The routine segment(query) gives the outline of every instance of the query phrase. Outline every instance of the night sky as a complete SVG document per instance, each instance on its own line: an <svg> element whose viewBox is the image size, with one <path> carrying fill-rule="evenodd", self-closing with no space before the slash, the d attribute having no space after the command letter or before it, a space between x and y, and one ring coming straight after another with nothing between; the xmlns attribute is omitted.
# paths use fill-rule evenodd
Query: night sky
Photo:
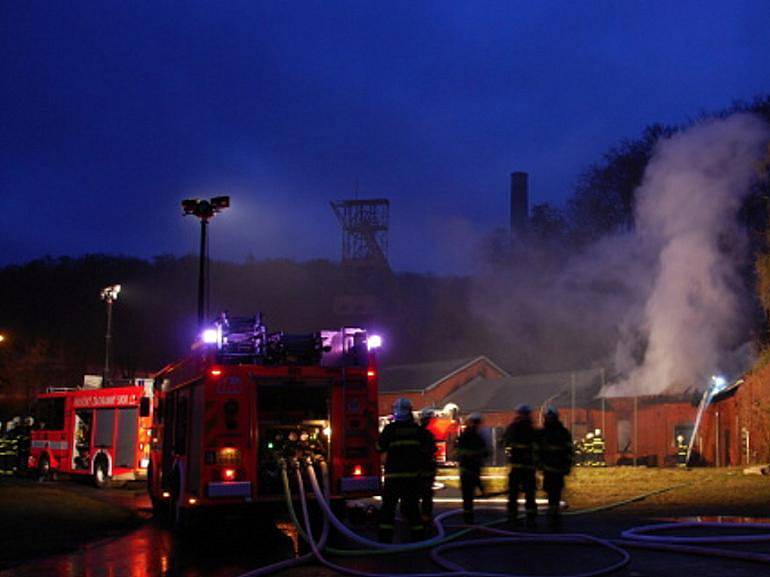
<svg viewBox="0 0 770 577"><path fill-rule="evenodd" d="M145 257L196 252L198 222L181 216L181 198L230 194L233 207L212 222L211 256L239 261L247 257L340 258L340 231L327 201L352 197L358 180L362 196L391 198L390 258L395 269L443 273L472 271L475 244L482 235L507 223L509 172L530 171L532 202L563 202L580 171L623 138L634 138L651 122L678 124L770 90L770 4L766 1L622 2L339 2L330 0L310 2L63 2L8 0L0 3L0 199L0 264L18 263L47 254L54 256L97 252Z"/></svg>

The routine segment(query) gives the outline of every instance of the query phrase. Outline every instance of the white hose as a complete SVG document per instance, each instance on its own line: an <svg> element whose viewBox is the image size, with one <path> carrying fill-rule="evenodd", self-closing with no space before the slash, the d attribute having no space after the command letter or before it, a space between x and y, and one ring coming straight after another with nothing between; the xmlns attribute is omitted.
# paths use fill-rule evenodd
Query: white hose
<svg viewBox="0 0 770 577"><path fill-rule="evenodd" d="M683 522L663 523L636 527L622 532L622 538L638 541L677 544L740 543L763 542L770 541L770 524L760 523L748 525L744 523ZM723 535L696 537L691 536L655 535L650 533L675 529L684 529L693 527L702 528L738 529L737 528L766 530L765 533L750 535Z"/></svg>
<svg viewBox="0 0 770 577"><path fill-rule="evenodd" d="M360 577L525 577L521 575L506 573L470 571L439 556L440 551L476 545L496 545L526 542L550 542L555 541L562 543L597 544L610 549L622 557L619 561L607 567L597 570L563 577L595 577L616 571L626 565L630 559L630 554L607 541L587 535L568 535L552 536L533 534L521 534L496 530L508 536L502 538L467 541L442 545L434 549L433 560L443 566L449 568L449 571L437 572L403 573L376 573L362 571L335 564L323 557L320 547L315 543L310 530L310 521L301 473L297 471L298 483L300 487L300 497L306 529L311 547L319 562L336 571ZM331 523L343 533L358 542L368 545L377 544L381 549L385 545L362 537L352 532L334 516L328 503L320 492L316 476L312 465L308 465L307 470L311 484L321 507ZM436 523L443 537L444 531L440 521L461 511L453 510L437 516ZM412 544L418 547L425 547L427 543L440 540L436 538ZM403 545L387 545L403 551Z"/></svg>
<svg viewBox="0 0 770 577"><path fill-rule="evenodd" d="M353 532L334 515L329 504L329 486L328 467L321 463L324 491L320 489L313 465L308 465L307 471L316 499L324 514L324 529L317 543L313 536L306 495L301 471L297 467L296 474L307 540L312 552L299 558L280 562L239 576L244 577L258 577L301 564L315 557L322 564L335 571L359 577L527 577L519 574L471 571L440 556L445 551L463 548L526 543L545 543L595 545L609 549L620 556L619 560L604 568L562 577L595 577L617 571L629 563L631 557L622 547L654 549L686 554L693 554L770 564L770 555L759 553L691 546L692 543L741 543L763 541L770 541L770 534L696 537L688 537L649 535L656 531L694 527L747 528L746 524L728 523L667 523L634 528L623 532L623 539L610 541L583 534L571 534L549 535L518 533L481 526L475 527L501 536L496 538L478 539L449 543L442 521L450 516L459 514L462 510L451 510L437 516L434 521L439 535L426 541L400 545L384 544L362 537ZM328 534L330 523L344 535L356 542L383 552L395 552L436 546L431 551L432 560L448 571L412 573L376 573L358 570L335 564L324 557L322 553ZM752 524L753 528L770 529L770 524ZM288 493L288 478L284 474L285 487Z"/></svg>
<svg viewBox="0 0 770 577"><path fill-rule="evenodd" d="M331 509L330 505L321 492L313 466L310 463L306 468L313 491L320 506L331 524L346 537L359 544L376 549L389 549L403 551L411 548L420 549L428 547L443 540L445 536L445 530L441 522L442 519L454 513L454 510L440 515L435 518L434 523L437 531L437 535L430 539L408 544L388 544L366 538L359 535L350 530L343 522L338 519Z"/></svg>
<svg viewBox="0 0 770 577"><path fill-rule="evenodd" d="M298 557L277 562L239 575L238 577L260 577L300 565L312 560L316 556L311 547L311 552ZM321 549L325 546L329 533L330 527L328 517L324 516L324 523L321 535L319 539L318 545ZM284 490L288 493L287 497L290 498L290 490L288 484L288 478L283 474L284 486ZM325 495L329 495L328 475L324 480Z"/></svg>
<svg viewBox="0 0 770 577"><path fill-rule="evenodd" d="M683 522L676 523L665 523L636 527L622 532L622 539L616 541L617 545L624 547L650 549L703 556L727 558L766 564L770 564L770 554L711 547L703 547L698 545L730 544L760 542L770 541L770 532L752 535L716 535L699 537L671 535L667 536L650 534L658 531L688 528L722 528L759 529L770 530L770 524L764 523L749 524L741 523Z"/></svg>

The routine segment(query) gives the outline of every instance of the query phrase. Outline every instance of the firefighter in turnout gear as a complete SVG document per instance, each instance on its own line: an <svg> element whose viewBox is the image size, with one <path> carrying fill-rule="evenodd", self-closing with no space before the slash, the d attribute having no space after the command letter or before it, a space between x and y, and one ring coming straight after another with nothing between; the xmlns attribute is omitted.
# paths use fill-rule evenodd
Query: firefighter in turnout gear
<svg viewBox="0 0 770 577"><path fill-rule="evenodd" d="M676 446L677 450L676 454L677 460L677 465L680 467L686 467L687 463L687 457L688 445L685 441L685 436L682 434L678 434L676 438Z"/></svg>
<svg viewBox="0 0 770 577"><path fill-rule="evenodd" d="M16 440L17 444L17 472L26 471L28 464L28 460L30 452L30 439L31 429L33 421L33 417L28 417L19 421L21 422L14 428L11 434L12 438Z"/></svg>
<svg viewBox="0 0 770 577"><path fill-rule="evenodd" d="M592 447L592 454L591 465L597 467L602 467L606 466L605 455L605 443L601 429L595 429L594 432Z"/></svg>
<svg viewBox="0 0 770 577"><path fill-rule="evenodd" d="M564 426L559 419L558 409L549 406L545 414L543 429L539 433L536 450L538 466L543 472L543 488L547 495L548 501L548 512L551 526L555 528L559 526L560 522L559 506L564 486L564 477L570 473L573 462L573 450L571 433Z"/></svg>
<svg viewBox="0 0 770 577"><path fill-rule="evenodd" d="M17 471L18 463L18 442L14 430L20 420L18 417L7 423L7 427L4 434L0 430L0 476L12 476Z"/></svg>
<svg viewBox="0 0 770 577"><path fill-rule="evenodd" d="M581 465L586 466L594 466L594 460L595 456L594 449L594 432L589 432L585 434L585 435L581 444L582 454Z"/></svg>
<svg viewBox="0 0 770 577"><path fill-rule="evenodd" d="M395 515L398 502L402 500L402 509L407 517L412 541L424 539L424 529L418 506L418 497L421 491L421 475L423 470L426 450L424 431L414 420L412 413L412 404L408 399L402 398L393 403L393 412L395 421L385 426L381 433L377 442L377 450L386 453L384 483L379 523L379 541L388 543L393 541L395 526Z"/></svg>
<svg viewBox="0 0 770 577"><path fill-rule="evenodd" d="M433 516L433 487L437 470L436 455L437 446L435 438L432 432L428 428L432 419L434 418L434 410L429 408L421 410L420 419L420 426L423 432L423 441L425 453L423 457L423 469L421 472L421 491L419 496L421 517L426 526L431 523Z"/></svg>
<svg viewBox="0 0 770 577"><path fill-rule="evenodd" d="M536 484L535 465L535 446L537 434L531 419L531 408L527 405L519 405L513 422L509 425L504 433L502 442L511 463L511 469L509 475L508 516L511 524L515 526L518 522L518 496L520 492L524 492L527 524L530 528L535 526L537 507L535 499Z"/></svg>
<svg viewBox="0 0 770 577"><path fill-rule="evenodd" d="M457 439L456 456L459 462L461 489L463 504L463 515L465 523L474 524L474 495L477 487L484 495L484 490L481 480L481 470L484 460L488 457L490 452L485 440L480 434L479 429L482 419L480 413L473 413L468 416L466 427Z"/></svg>

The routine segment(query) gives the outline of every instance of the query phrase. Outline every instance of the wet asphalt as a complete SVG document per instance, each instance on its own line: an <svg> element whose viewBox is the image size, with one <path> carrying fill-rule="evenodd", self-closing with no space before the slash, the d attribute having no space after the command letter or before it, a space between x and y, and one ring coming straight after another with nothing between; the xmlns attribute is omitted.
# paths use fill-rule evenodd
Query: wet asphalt
<svg viewBox="0 0 770 577"><path fill-rule="evenodd" d="M1 577L235 577L254 569L298 555L302 549L292 525L283 519L232 518L203 521L194 534L181 538L151 516L148 499L140 488L126 488L101 491L73 483L71 489L133 509L143 520L139 528L121 536L92 542L71 552L26 561L0 573ZM609 566L619 559L618 553L594 544L564 544L524 542L502 546L478 546L446 552L445 557L467 569L513 575L575 575ZM627 577L683 577L688 574L706 577L745 577L770 576L770 565L707 557L630 549L631 564L612 574ZM367 556L348 558L331 558L334 562L360 570L382 573L425 572L438 570L425 551L384 556ZM584 533L603 538L617 538L624 529L655 521L617 512L565 518L562 533ZM283 576L336 575L335 571L314 564L278 573ZM353 527L357 531L371 537L375 534L374 519L370 518ZM731 548L770 554L769 543L755 543ZM501 516L504 504L497 502L498 512L479 512L477 521L483 522ZM457 506L451 502L438 504L438 511ZM342 548L356 548L339 540L333 544ZM538 534L548 533L541 518ZM476 533L468 538L491 537L484 533ZM443 492L442 496L452 498L452 493Z"/></svg>

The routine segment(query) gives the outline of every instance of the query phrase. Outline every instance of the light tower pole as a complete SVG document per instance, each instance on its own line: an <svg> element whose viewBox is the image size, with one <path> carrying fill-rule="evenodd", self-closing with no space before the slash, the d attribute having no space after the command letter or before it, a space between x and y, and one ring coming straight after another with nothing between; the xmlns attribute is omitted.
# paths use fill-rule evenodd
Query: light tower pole
<svg viewBox="0 0 770 577"><path fill-rule="evenodd" d="M207 305L208 305L205 293L205 284L207 261L207 229L208 221L217 213L228 207L230 202L229 196L212 197L210 200L188 199L182 201L183 215L193 215L199 218L201 225L199 260L198 291L198 322L199 328L203 327L205 319L208 315Z"/></svg>
<svg viewBox="0 0 770 577"><path fill-rule="evenodd" d="M121 289L120 283L103 288L100 294L101 298L107 304L107 320L105 338L105 360L102 387L109 383L110 367L111 340L112 324L112 308L113 302L117 299Z"/></svg>

